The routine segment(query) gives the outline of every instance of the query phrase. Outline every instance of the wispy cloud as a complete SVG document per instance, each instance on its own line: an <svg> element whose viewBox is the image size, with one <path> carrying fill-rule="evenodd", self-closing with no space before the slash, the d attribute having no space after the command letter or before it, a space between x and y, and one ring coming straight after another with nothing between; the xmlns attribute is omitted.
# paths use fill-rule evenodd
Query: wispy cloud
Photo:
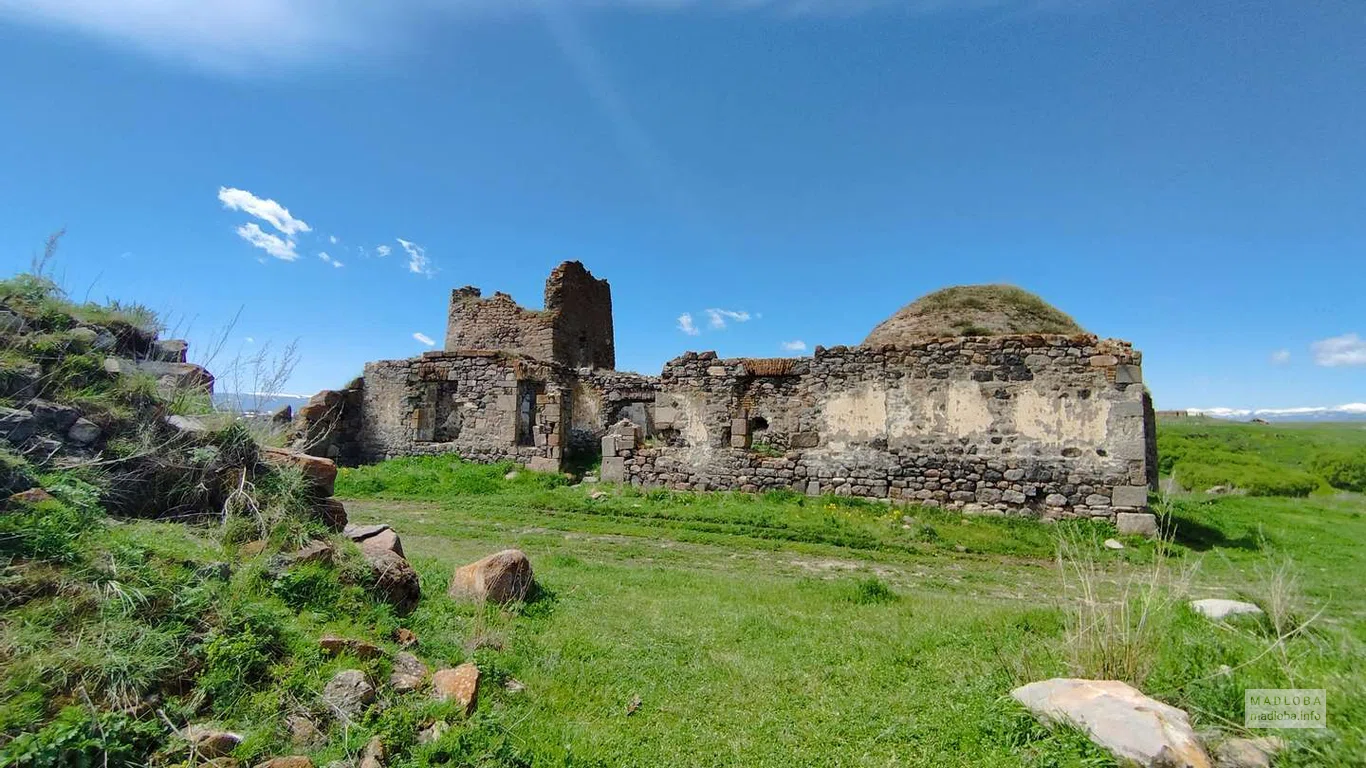
<svg viewBox="0 0 1366 768"><path fill-rule="evenodd" d="M685 312L677 318L677 328L688 336L696 336L702 332L695 326L693 316L689 313Z"/></svg>
<svg viewBox="0 0 1366 768"><path fill-rule="evenodd" d="M340 268L344 266L344 264L328 254L327 252L319 252L318 257L324 262L336 268Z"/></svg>
<svg viewBox="0 0 1366 768"><path fill-rule="evenodd" d="M218 199L228 210L238 210L268 223L287 237L292 237L300 233L310 232L311 228L306 222L293 216L288 209L272 199L263 199L248 191L234 188L220 187L218 191Z"/></svg>
<svg viewBox="0 0 1366 768"><path fill-rule="evenodd" d="M1331 367L1366 365L1366 339L1362 339L1355 332L1325 339L1310 344L1316 365Z"/></svg>
<svg viewBox="0 0 1366 768"><path fill-rule="evenodd" d="M1291 359L1291 352L1287 349L1281 349L1272 353L1270 357L1270 362L1275 365L1283 365L1288 363Z"/></svg>
<svg viewBox="0 0 1366 768"><path fill-rule="evenodd" d="M413 273L430 277L436 272L431 264L424 247L413 242L399 238L395 238L408 255L408 270Z"/></svg>
<svg viewBox="0 0 1366 768"><path fill-rule="evenodd" d="M380 257L385 257L389 256L392 250L390 245L378 245L375 250L376 254Z"/></svg>
<svg viewBox="0 0 1366 768"><path fill-rule="evenodd" d="M408 49L424 28L443 18L467 23L508 14L629 11L668 13L742 13L779 19L801 16L835 15L844 16L882 11L906 14L1002 9L1062 12L1094 6L1093 0L562 0L553 4L531 0L393 0L384 4L365 0L197 0L188 6L185 0L0 0L0 18L46 27L70 30L124 47L230 75L280 76L281 69L356 60L358 53Z"/></svg>
<svg viewBox="0 0 1366 768"><path fill-rule="evenodd" d="M750 313L742 310L741 311L712 308L704 311L708 317L708 324L710 328L719 330L726 328L728 320L742 323L747 322L752 319Z"/></svg>
<svg viewBox="0 0 1366 768"><path fill-rule="evenodd" d="M340 240L336 235L330 235L328 239L330 243L334 245L339 244Z"/></svg>
<svg viewBox="0 0 1366 768"><path fill-rule="evenodd" d="M780 345L783 350L797 352L806 350L808 345L802 340L794 340L790 341L783 341Z"/></svg>
<svg viewBox="0 0 1366 768"><path fill-rule="evenodd" d="M430 347L435 345L436 342L428 336L420 332L416 332L412 334L412 338L425 345Z"/></svg>
<svg viewBox="0 0 1366 768"><path fill-rule="evenodd" d="M255 247L261 249L271 256L284 261L294 261L298 259L298 253L294 242L263 231L254 221L235 228L235 232L243 239Z"/></svg>

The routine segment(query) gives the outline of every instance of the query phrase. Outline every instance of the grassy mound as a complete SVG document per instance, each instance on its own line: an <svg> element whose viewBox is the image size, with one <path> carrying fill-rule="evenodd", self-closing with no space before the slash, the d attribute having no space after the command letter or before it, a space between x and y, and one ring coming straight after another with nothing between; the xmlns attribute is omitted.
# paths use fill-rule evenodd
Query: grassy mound
<svg viewBox="0 0 1366 768"><path fill-rule="evenodd" d="M927 295L908 305L877 326L864 341L865 345L903 344L941 337L966 336L988 336L1033 333L1054 334L1078 334L1086 332L1072 318L1028 291L1009 285L973 285L946 288Z"/></svg>

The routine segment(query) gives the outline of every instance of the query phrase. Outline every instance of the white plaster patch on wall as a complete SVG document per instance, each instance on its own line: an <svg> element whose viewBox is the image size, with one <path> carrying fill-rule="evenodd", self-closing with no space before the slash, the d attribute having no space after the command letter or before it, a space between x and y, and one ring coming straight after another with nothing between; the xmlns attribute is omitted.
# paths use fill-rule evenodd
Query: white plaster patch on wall
<svg viewBox="0 0 1366 768"><path fill-rule="evenodd" d="M1105 441L1111 402L1097 398L1088 399L1048 397L1027 389L1018 393L1014 400L1014 421L1016 430L1021 434L1047 444L1059 446L1074 443L1098 444Z"/></svg>
<svg viewBox="0 0 1366 768"><path fill-rule="evenodd" d="M588 432L598 433L602 425L603 420L601 410L601 395L596 389L579 382L575 382L572 389L571 402L571 428Z"/></svg>
<svg viewBox="0 0 1366 768"><path fill-rule="evenodd" d="M704 464L714 452L710 441L707 426L707 409L705 395L699 392L676 396L676 403L678 418L677 427L686 444L686 460L697 467Z"/></svg>
<svg viewBox="0 0 1366 768"><path fill-rule="evenodd" d="M987 433L994 421L989 400L982 392L980 385L970 381L956 381L930 387L893 388L887 391L889 437L893 439L917 438L935 435L965 437Z"/></svg>
<svg viewBox="0 0 1366 768"><path fill-rule="evenodd" d="M822 418L821 432L827 443L842 444L852 442L868 442L874 439L887 436L888 429L887 406L887 391L879 384L869 383L851 391L834 394L825 401Z"/></svg>

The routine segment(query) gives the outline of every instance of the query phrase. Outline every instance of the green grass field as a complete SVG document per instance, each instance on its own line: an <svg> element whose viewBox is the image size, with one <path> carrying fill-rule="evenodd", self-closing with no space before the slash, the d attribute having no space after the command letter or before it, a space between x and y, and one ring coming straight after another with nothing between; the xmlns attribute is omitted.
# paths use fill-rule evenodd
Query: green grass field
<svg viewBox="0 0 1366 768"><path fill-rule="evenodd" d="M1119 678L1190 713L1199 729L1242 734L1243 694L1247 688L1322 688L1328 691L1329 730L1279 732L1289 743L1277 766L1358 766L1366 746L1366 498L1331 486L1321 455L1351 456L1359 436L1348 426L1273 428L1205 424L1162 431L1187 449L1173 465L1200 463L1218 471L1223 452L1316 478L1307 496L1179 494L1156 500L1175 536L1168 544L1128 538L1118 552L1101 546L1114 528L1086 520L1054 524L793 494L697 494L593 484L573 485L565 477L470 464L453 457L409 458L341 472L337 485L355 523L391 523L422 579L423 599L413 614L400 617L366 591L367 570L353 544L334 534L336 564L283 567L278 555L321 530L282 515L261 555L244 555L242 520L200 525L109 519L94 486L61 473L41 478L58 499L0 517L0 765L184 765L186 749L165 723L211 722L246 736L234 754L248 766L275 755L305 752L320 766L354 757L372 736L384 740L390 766L1013 766L1047 768L1115 765L1112 759L1075 732L1044 729L1008 696L1016 685L1056 676ZM470 719L424 695L381 691L379 705L347 726L330 717L319 693L338 670L358 667L382 682L390 660L323 656L317 639L327 633L368 640L394 654L399 627L418 634L417 654L433 669L474 660L483 672L477 711ZM453 568L509 546L528 553L540 588L532 601L503 609L450 600L443 594ZM1186 602L1195 597L1236 597L1261 604L1265 618L1217 626L1193 614ZM291 746L286 719L312 717L327 734L317 746ZM418 733L437 720L453 726L437 740L423 744Z"/></svg>
<svg viewBox="0 0 1366 768"><path fill-rule="evenodd" d="M1046 732L1007 698L1011 687L1036 679L1083 672L1068 649L1069 606L1077 597L1056 566L1060 538L1080 545L1111 594L1161 560L1170 574L1192 572L1189 595L1237 597L1264 604L1286 599L1299 621L1316 615L1309 628L1278 644L1270 624L1216 628L1177 603L1152 620L1161 627L1141 648L1139 688L1188 710L1202 727L1241 728L1243 690L1250 687L1321 687L1328 688L1334 728L1326 737L1291 735L1292 748L1277 765L1355 765L1366 750L1366 620L1366 521L1361 498L1184 497L1169 501L1179 538L1163 558L1152 543L1132 539L1119 553L1098 546L1112 531L1090 523L1058 525L784 495L694 494L563 485L559 478L523 473L508 482L505 468L464 465L447 458L423 458L342 472L338 493L350 496L353 520L392 523L435 592L456 565L512 545L528 552L549 595L518 614L500 614L485 627L460 626L457 633L493 633L501 650L488 656L498 671L528 686L515 697L496 692L480 714L498 721L519 754L537 765L775 765L1072 766L1113 764L1076 734ZM427 634L420 609L413 624Z"/></svg>

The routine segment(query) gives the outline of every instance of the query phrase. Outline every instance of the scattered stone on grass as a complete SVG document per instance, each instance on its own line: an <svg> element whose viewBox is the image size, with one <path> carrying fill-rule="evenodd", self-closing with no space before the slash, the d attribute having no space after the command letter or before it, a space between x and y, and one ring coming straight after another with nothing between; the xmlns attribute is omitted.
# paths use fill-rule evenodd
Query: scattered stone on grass
<svg viewBox="0 0 1366 768"><path fill-rule="evenodd" d="M379 736L371 738L362 752L358 768L384 768L385 764L385 751L383 743Z"/></svg>
<svg viewBox="0 0 1366 768"><path fill-rule="evenodd" d="M1214 750L1215 768L1271 768L1272 759L1284 746L1284 742L1276 737L1243 738L1235 737L1225 739L1216 744Z"/></svg>
<svg viewBox="0 0 1366 768"><path fill-rule="evenodd" d="M31 505L56 500L53 496L45 490L41 488L32 488L27 490L16 493L7 498L10 503L26 504Z"/></svg>
<svg viewBox="0 0 1366 768"><path fill-rule="evenodd" d="M390 678L390 685L397 693L408 693L419 689L426 683L430 670L412 653L400 652L394 656Z"/></svg>
<svg viewBox="0 0 1366 768"><path fill-rule="evenodd" d="M420 598L420 582L417 573L405 558L393 552L385 550L372 553L363 553L372 570L374 581L372 586L375 594L381 599L393 605L398 614L405 615L415 608Z"/></svg>
<svg viewBox="0 0 1366 768"><path fill-rule="evenodd" d="M450 728L450 724L443 720L437 720L419 732L417 739L419 744L428 744L439 740L444 733Z"/></svg>
<svg viewBox="0 0 1366 768"><path fill-rule="evenodd" d="M375 701L376 692L362 671L352 669L339 672L325 685L322 697L329 707L341 717L347 720L353 719L367 708Z"/></svg>
<svg viewBox="0 0 1366 768"><path fill-rule="evenodd" d="M455 572L448 588L448 596L469 599L482 602L508 603L526 599L534 580L531 564L521 550L509 549L494 554L475 562L458 568Z"/></svg>
<svg viewBox="0 0 1366 768"><path fill-rule="evenodd" d="M318 563L329 564L333 562L335 550L329 542L321 540L313 540L295 552L283 555L284 561L288 564L297 564Z"/></svg>
<svg viewBox="0 0 1366 768"><path fill-rule="evenodd" d="M190 743L194 751L202 758L215 758L229 755L243 740L243 736L233 732L202 725L191 725L186 730L185 736Z"/></svg>
<svg viewBox="0 0 1366 768"><path fill-rule="evenodd" d="M1103 541L1103 546L1108 549L1115 550L1121 550L1125 548L1123 544L1116 539L1110 538Z"/></svg>
<svg viewBox="0 0 1366 768"><path fill-rule="evenodd" d="M406 628L398 628L395 632L394 640L403 648L410 648L418 645L418 638L414 632Z"/></svg>
<svg viewBox="0 0 1366 768"><path fill-rule="evenodd" d="M465 716L469 716L477 705L478 684L480 673L476 665L472 663L466 663L454 668L441 669L432 676L432 685L435 696L440 700L456 702L463 707Z"/></svg>
<svg viewBox="0 0 1366 768"><path fill-rule="evenodd" d="M324 745L327 740L325 735L310 718L301 715L290 715L285 720L285 724L290 734L291 742L294 747L302 749L311 749Z"/></svg>
<svg viewBox="0 0 1366 768"><path fill-rule="evenodd" d="M404 552L398 535L391 527L385 524L362 526L349 525L343 530L343 534L359 545L364 553L371 554L383 551L389 551L404 557Z"/></svg>
<svg viewBox="0 0 1366 768"><path fill-rule="evenodd" d="M1121 763L1129 761L1143 768L1212 768L1213 764L1190 725L1186 712L1148 697L1124 682L1115 681L1055 678L1022 686L1012 691L1012 696L1044 723L1070 725L1084 732L1098 745L1112 753Z"/></svg>
<svg viewBox="0 0 1366 768"><path fill-rule="evenodd" d="M1251 603L1227 599L1211 598L1196 600L1190 603L1192 609L1204 617L1216 621L1222 621L1235 616L1246 615L1259 615L1263 613L1262 609Z"/></svg>
<svg viewBox="0 0 1366 768"><path fill-rule="evenodd" d="M264 461L279 466L292 466L301 470L312 486L318 498L329 497L333 495L337 469L335 462L329 459L312 456L299 452L273 447L262 447L260 455Z"/></svg>
<svg viewBox="0 0 1366 768"><path fill-rule="evenodd" d="M319 639L319 646L328 656L334 656L345 653L362 660L366 660L383 656L385 652L380 647L367 641L328 635Z"/></svg>
<svg viewBox="0 0 1366 768"><path fill-rule="evenodd" d="M310 758L306 756L287 756L273 758L258 764L253 768L314 768L314 764Z"/></svg>
<svg viewBox="0 0 1366 768"><path fill-rule="evenodd" d="M1120 535L1138 535L1150 538L1156 538L1160 535L1156 516L1151 513L1123 512L1116 512L1116 527Z"/></svg>

